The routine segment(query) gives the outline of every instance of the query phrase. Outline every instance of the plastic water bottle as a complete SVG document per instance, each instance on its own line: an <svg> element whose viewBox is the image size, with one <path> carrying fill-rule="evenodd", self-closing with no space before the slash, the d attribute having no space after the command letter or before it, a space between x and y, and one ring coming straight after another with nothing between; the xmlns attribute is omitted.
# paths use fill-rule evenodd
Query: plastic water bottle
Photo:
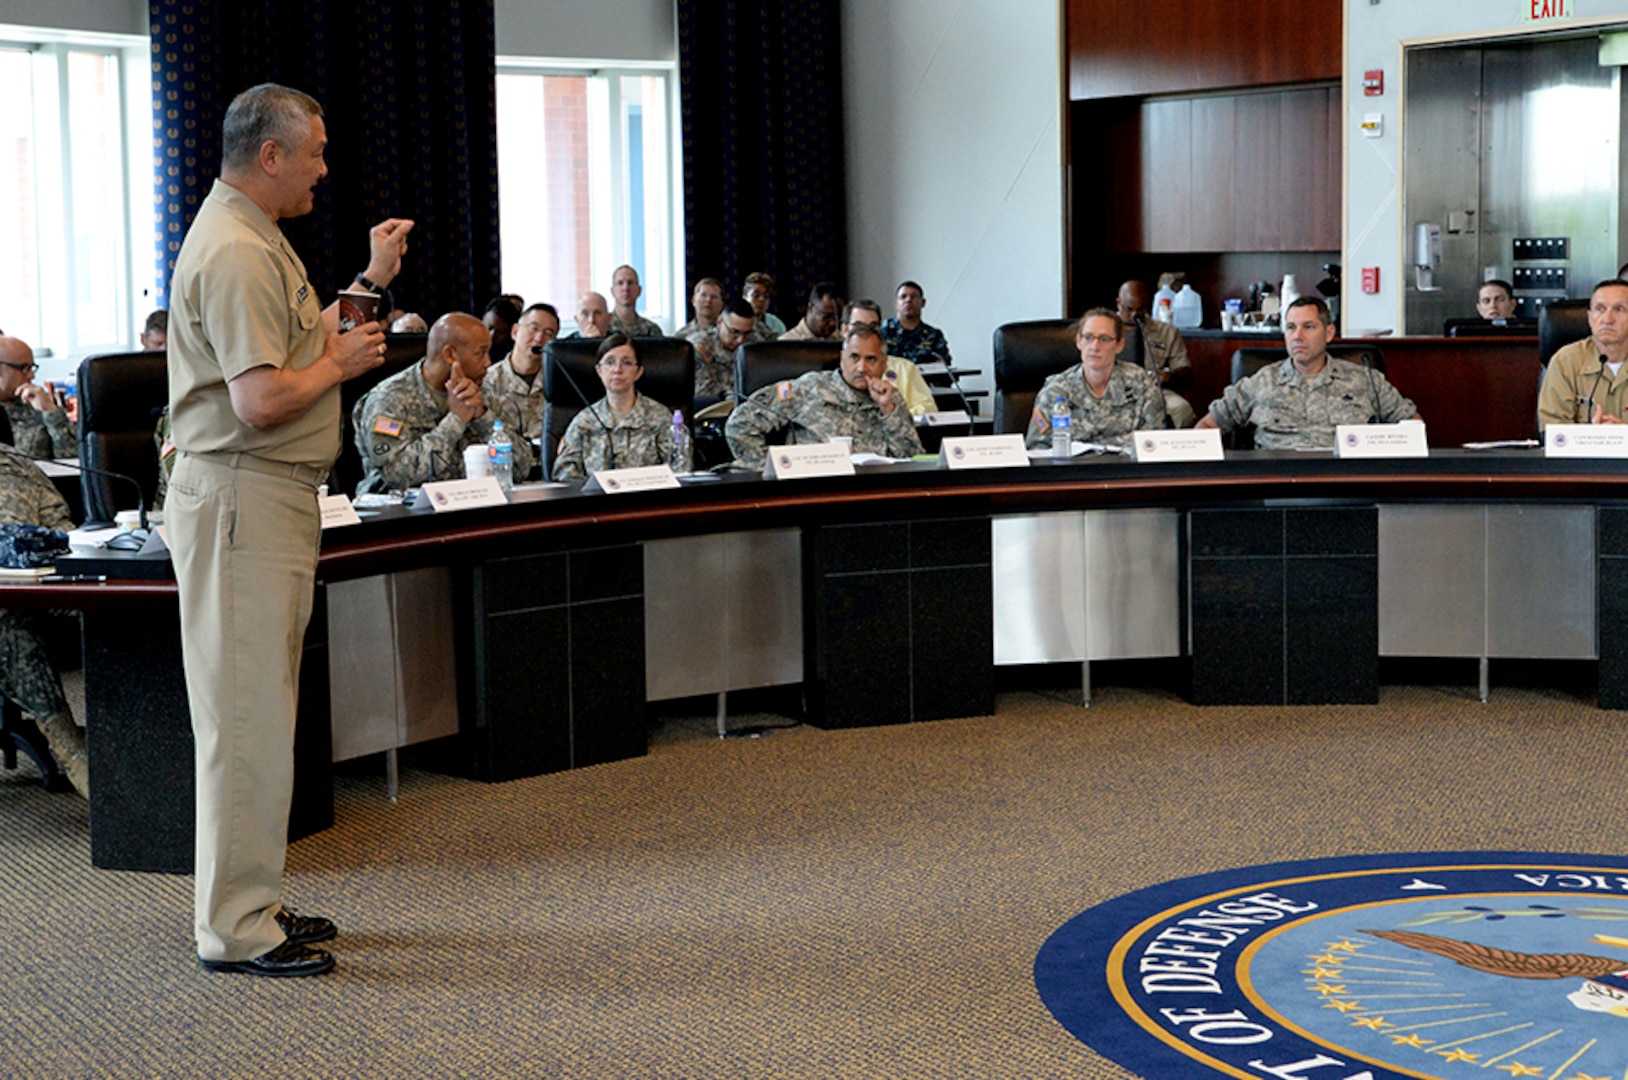
<svg viewBox="0 0 1628 1080"><path fill-rule="evenodd" d="M1158 321L1168 323L1172 322L1174 304L1177 293L1167 285L1162 285L1155 294L1153 305L1153 316Z"/></svg>
<svg viewBox="0 0 1628 1080"><path fill-rule="evenodd" d="M1072 455L1071 413L1067 400L1059 395L1052 403L1050 413L1051 435L1051 455L1053 459L1069 459Z"/></svg>
<svg viewBox="0 0 1628 1080"><path fill-rule="evenodd" d="M1188 284L1184 284L1172 302L1172 321L1175 326L1182 329L1199 328L1202 324L1203 319L1201 298Z"/></svg>
<svg viewBox="0 0 1628 1080"><path fill-rule="evenodd" d="M495 419L491 436L488 443L488 453L492 474L496 479L500 488L506 496L512 492L513 484L513 445L511 437L505 430L501 419Z"/></svg>
<svg viewBox="0 0 1628 1080"><path fill-rule="evenodd" d="M674 410L672 417L672 447L671 464L674 471L682 476L693 472L693 447L690 433L680 410Z"/></svg>

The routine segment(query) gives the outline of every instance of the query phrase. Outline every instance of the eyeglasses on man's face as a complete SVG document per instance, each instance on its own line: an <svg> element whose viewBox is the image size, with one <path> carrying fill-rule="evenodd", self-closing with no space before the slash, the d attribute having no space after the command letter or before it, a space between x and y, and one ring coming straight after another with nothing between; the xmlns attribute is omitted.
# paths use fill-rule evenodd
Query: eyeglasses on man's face
<svg viewBox="0 0 1628 1080"><path fill-rule="evenodd" d="M0 366L21 372L26 376L30 376L38 370L38 364L33 362L25 364L17 364L9 362L0 361Z"/></svg>

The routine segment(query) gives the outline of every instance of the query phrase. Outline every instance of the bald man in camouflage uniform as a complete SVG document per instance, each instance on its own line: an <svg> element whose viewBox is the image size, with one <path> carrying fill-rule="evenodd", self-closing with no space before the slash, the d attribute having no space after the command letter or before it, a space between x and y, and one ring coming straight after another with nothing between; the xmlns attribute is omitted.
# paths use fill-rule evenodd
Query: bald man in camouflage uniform
<svg viewBox="0 0 1628 1080"><path fill-rule="evenodd" d="M844 341L839 371L814 371L795 379L762 388L733 410L726 425L726 436L737 461L746 467L762 467L766 454L766 435L787 428L789 445L825 443L838 436L852 437L852 451L905 459L923 452L911 415L886 375L887 357L880 331L862 323L851 327Z"/></svg>
<svg viewBox="0 0 1628 1080"><path fill-rule="evenodd" d="M11 445L33 459L76 458L78 453L75 423L57 405L51 390L32 381L36 370L31 347L17 338L0 337L0 406L4 411L12 429Z"/></svg>
<svg viewBox="0 0 1628 1080"><path fill-rule="evenodd" d="M83 734L75 722L63 693L60 678L51 664L34 617L24 612L0 609L0 694L16 703L36 720L63 772L81 795L88 795L88 778ZM0 443L0 521L37 525L64 531L74 528L66 503L43 472L25 456L9 446Z"/></svg>
<svg viewBox="0 0 1628 1080"><path fill-rule="evenodd" d="M1025 439L1027 448L1050 446L1052 408L1058 400L1066 401L1070 414L1071 436L1074 441L1127 448L1135 431L1165 428L1166 424L1165 400L1155 377L1143 367L1117 359L1125 345L1123 324L1116 314L1102 307L1087 312L1076 326L1076 341L1082 361L1047 379L1038 392Z"/></svg>
<svg viewBox="0 0 1628 1080"><path fill-rule="evenodd" d="M525 481L535 461L516 405L504 396L484 396L481 384L489 365L489 332L472 315L451 312L439 318L429 333L426 359L380 383L356 403L353 412L355 438L366 472L357 493L408 489L427 482L464 478L463 450L468 446L488 442L496 419L501 419L513 442L513 475L515 482Z"/></svg>

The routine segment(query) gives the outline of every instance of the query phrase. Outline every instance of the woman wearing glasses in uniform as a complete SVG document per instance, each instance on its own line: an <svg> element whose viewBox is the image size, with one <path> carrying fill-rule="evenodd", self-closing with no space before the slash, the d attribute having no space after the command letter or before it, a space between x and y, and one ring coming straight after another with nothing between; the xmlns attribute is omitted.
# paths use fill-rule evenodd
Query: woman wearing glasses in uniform
<svg viewBox="0 0 1628 1080"><path fill-rule="evenodd" d="M596 372L606 390L604 398L590 403L573 418L563 437L552 468L554 481L581 479L596 471L674 463L672 459L672 410L637 392L635 385L644 372L633 339L619 333L606 337L597 351Z"/></svg>

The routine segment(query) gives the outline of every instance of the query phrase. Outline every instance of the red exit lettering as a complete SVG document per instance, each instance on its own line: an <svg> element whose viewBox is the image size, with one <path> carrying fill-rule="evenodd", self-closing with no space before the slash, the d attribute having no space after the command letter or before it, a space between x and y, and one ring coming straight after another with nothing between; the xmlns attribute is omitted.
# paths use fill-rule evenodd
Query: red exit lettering
<svg viewBox="0 0 1628 1080"><path fill-rule="evenodd" d="M1571 0L1529 0L1528 21L1537 21L1553 19L1566 19L1571 17Z"/></svg>

